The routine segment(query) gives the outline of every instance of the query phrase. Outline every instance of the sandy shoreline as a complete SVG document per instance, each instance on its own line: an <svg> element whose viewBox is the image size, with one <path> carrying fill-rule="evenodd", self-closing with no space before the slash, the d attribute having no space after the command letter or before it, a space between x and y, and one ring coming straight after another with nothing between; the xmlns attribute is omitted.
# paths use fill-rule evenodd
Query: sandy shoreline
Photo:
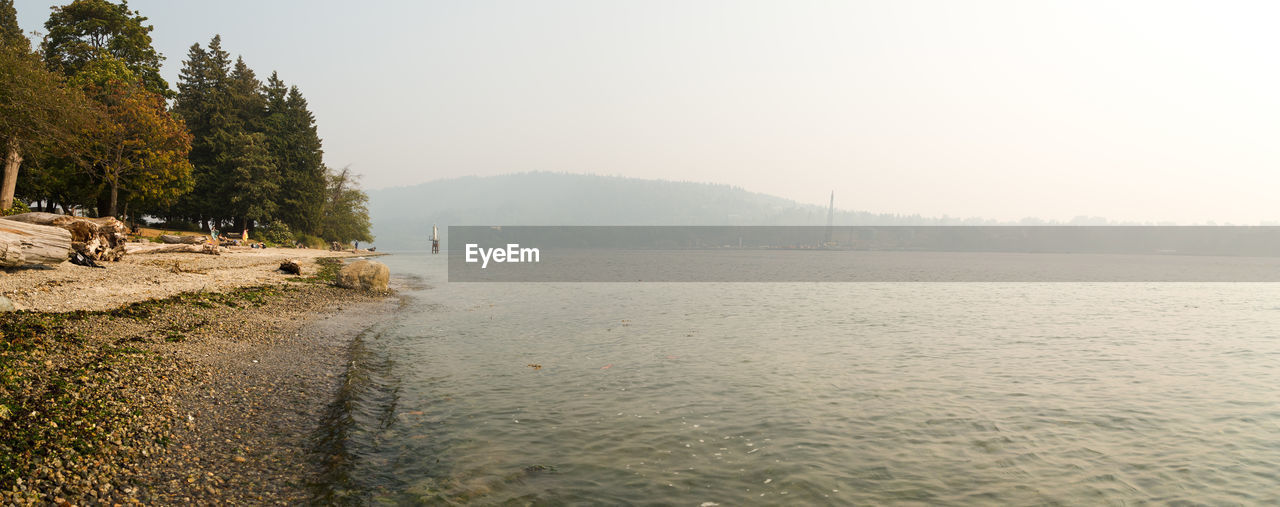
<svg viewBox="0 0 1280 507"><path fill-rule="evenodd" d="M304 258L304 275L315 272L314 258L291 251L223 255L173 254L142 256L98 270L74 266L0 274L0 291L22 306L45 311L0 314L0 406L0 503L225 503L300 503L310 499L310 483L322 471L323 457L312 455L313 437L344 376L349 343L358 333L399 307L399 298L337 288L323 283L300 283L273 271L282 258ZM107 279L122 284L113 305L84 303L86 294L97 294ZM162 259L204 272L174 271L149 261ZM34 282L44 285L35 290L15 288ZM88 271L86 281L73 278Z"/></svg>
<svg viewBox="0 0 1280 507"><path fill-rule="evenodd" d="M0 270L0 295L9 298L19 310L44 311L105 310L149 299L163 298L194 291L222 291L234 288L284 282L294 277L276 271L282 260L295 259L303 265L304 275L313 274L318 268L314 262L318 258L374 256L382 254L363 252L333 252L315 249L299 249L234 247L224 249L221 255L189 253L131 254L116 262L103 262L104 269L89 268L65 262L54 268L27 268Z"/></svg>

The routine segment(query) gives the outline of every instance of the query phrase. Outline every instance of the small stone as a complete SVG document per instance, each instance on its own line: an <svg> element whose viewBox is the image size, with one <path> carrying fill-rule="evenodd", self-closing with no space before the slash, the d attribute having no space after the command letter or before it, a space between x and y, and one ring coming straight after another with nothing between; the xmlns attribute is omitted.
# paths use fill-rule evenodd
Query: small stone
<svg viewBox="0 0 1280 507"><path fill-rule="evenodd" d="M0 312L9 312L16 311L16 306L7 298L3 296L0 296Z"/></svg>

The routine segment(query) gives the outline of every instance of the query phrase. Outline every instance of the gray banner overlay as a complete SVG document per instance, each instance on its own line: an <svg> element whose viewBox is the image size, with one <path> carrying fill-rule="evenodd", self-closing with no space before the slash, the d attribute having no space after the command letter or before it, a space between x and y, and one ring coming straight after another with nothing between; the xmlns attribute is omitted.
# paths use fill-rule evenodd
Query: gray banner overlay
<svg viewBox="0 0 1280 507"><path fill-rule="evenodd" d="M1075 282L1280 282L1280 226L847 226L843 227L723 226L661 227L655 226L453 226L446 229L449 282Z"/></svg>

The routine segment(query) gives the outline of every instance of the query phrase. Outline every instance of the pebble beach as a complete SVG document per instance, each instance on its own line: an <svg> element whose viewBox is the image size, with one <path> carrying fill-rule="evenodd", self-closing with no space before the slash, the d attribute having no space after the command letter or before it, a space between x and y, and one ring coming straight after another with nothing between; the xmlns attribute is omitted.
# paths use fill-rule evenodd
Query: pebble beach
<svg viewBox="0 0 1280 507"><path fill-rule="evenodd" d="M395 295L335 288L330 281L341 257L358 257L362 254L283 249L245 250L216 256L196 254L136 255L98 269L65 264L53 269L22 269L0 272L0 292L19 309L0 317L0 504L59 504L216 503L293 504L309 500L312 482L323 472L327 460L314 445L319 426L344 378L348 347L361 331L400 305ZM298 259L303 266L302 276L280 274L274 269L284 259Z"/></svg>

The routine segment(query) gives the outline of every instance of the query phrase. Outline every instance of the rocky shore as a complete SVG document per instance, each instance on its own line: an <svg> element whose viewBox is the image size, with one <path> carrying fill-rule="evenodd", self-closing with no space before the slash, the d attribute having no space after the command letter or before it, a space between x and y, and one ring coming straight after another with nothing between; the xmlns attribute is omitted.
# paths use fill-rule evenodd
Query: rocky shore
<svg viewBox="0 0 1280 507"><path fill-rule="evenodd" d="M207 279L201 288L146 298L146 292L130 291L113 306L88 310L67 305L48 293L73 295L88 282L72 280L49 284L44 291L16 288L14 273L0 273L0 291L26 309L45 304L61 311L0 313L0 504L300 503L310 499L311 481L321 472L326 457L313 455L315 432L345 372L347 346L358 333L400 305L392 295L342 289L331 285L336 261L308 263L304 278L262 273L273 260L225 256L191 259L208 279L232 281L222 286ZM180 279L201 273L144 269L140 276L114 266L90 274L135 280L130 287L156 286L153 280ZM25 285L33 279L60 280L57 270L17 273ZM224 268L254 275L219 277Z"/></svg>

